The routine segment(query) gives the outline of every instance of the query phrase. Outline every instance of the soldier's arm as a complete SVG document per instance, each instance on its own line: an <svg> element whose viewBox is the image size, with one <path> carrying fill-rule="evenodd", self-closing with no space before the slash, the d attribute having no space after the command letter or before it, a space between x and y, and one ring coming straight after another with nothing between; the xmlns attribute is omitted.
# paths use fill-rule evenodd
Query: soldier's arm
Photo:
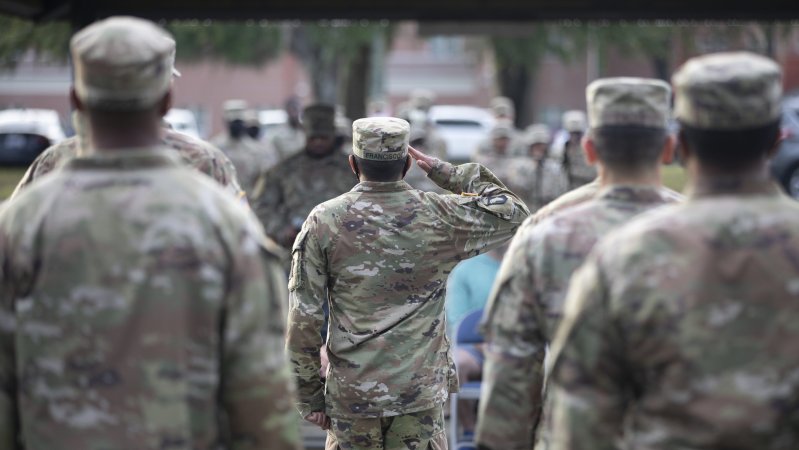
<svg viewBox="0 0 799 450"><path fill-rule="evenodd" d="M589 258L586 264L573 276L565 306L565 314L552 345L553 369L548 383L547 404L551 429L546 431L550 436L550 448L558 450L616 450L615 443L620 435L627 402L630 397L625 375L622 369L623 360L623 341L619 335L619 329L612 320L608 305L608 291L603 274L593 258Z"/></svg>
<svg viewBox="0 0 799 450"><path fill-rule="evenodd" d="M486 309L483 333L486 338L485 361L476 435L477 443L486 449L529 449L533 447L534 435L541 413L546 339L542 329L544 325L535 286L536 279L535 259L530 257L531 247L527 238L520 233L514 240L503 261Z"/></svg>
<svg viewBox="0 0 799 450"><path fill-rule="evenodd" d="M285 318L282 305L286 297L285 276L277 257L267 253L252 233L246 233L233 253L234 265L230 282L231 290L225 309L222 363L222 398L230 429L229 435L234 449L262 448L296 450L301 449L298 421L293 405L295 401L295 386L284 350Z"/></svg>
<svg viewBox="0 0 799 450"><path fill-rule="evenodd" d="M17 412L16 362L15 341L14 337L16 332L16 317L14 305L14 292L12 276L8 272L10 265L7 260L9 255L9 245L8 235L0 229L0 257L3 261L0 267L0 448L7 449L16 449L18 442Z"/></svg>
<svg viewBox="0 0 799 450"><path fill-rule="evenodd" d="M274 168L262 174L256 182L251 196L252 206L258 218L262 224L265 232L270 238L282 244L281 239L283 230L290 222L284 203L284 197L280 180L280 175Z"/></svg>
<svg viewBox="0 0 799 450"><path fill-rule="evenodd" d="M312 412L325 411L324 392L324 385L319 376L321 366L320 357L320 348L324 343L320 333L324 323L323 305L327 300L326 286L328 281L327 276L326 257L318 241L317 218L313 211L306 221L292 248L292 259L289 286L290 305L288 319L287 349L297 381L299 396L298 408L303 418Z"/></svg>
<svg viewBox="0 0 799 450"><path fill-rule="evenodd" d="M529 210L523 201L512 192L485 167L476 163L469 163L456 166L434 159L432 168L428 167L428 177L441 187L461 196L457 199L450 196L440 196L437 206L440 210L440 216L448 224L452 234L454 244L463 252L461 257L468 258L496 247L510 239L524 219L529 215ZM419 152L413 151L414 157L418 159ZM420 164L423 170L427 169Z"/></svg>

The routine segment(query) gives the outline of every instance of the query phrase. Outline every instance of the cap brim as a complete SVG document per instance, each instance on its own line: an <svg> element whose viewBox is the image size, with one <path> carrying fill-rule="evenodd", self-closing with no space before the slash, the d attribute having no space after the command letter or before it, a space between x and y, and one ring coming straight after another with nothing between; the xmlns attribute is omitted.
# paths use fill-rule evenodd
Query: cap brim
<svg viewBox="0 0 799 450"><path fill-rule="evenodd" d="M182 76L181 72L177 70L177 69L173 67L172 70L172 76L176 78L180 78Z"/></svg>

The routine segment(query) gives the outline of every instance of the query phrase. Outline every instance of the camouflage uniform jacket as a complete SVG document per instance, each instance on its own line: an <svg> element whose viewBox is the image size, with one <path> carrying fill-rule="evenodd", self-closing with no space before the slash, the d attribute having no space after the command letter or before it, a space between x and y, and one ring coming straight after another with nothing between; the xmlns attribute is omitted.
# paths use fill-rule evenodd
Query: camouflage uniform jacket
<svg viewBox="0 0 799 450"><path fill-rule="evenodd" d="M564 144L563 155L563 165L568 175L570 188L575 189L592 181L597 177L597 169L593 166L588 164L584 156L581 142L578 140L570 139Z"/></svg>
<svg viewBox="0 0 799 450"><path fill-rule="evenodd" d="M443 188L463 195L427 193L412 189L405 181L383 183L365 182L358 184L352 191L319 206L311 213L293 247L290 281L290 304L287 347L298 379L301 414L324 410L332 417L383 417L407 414L440 406L458 386L447 338L444 307L446 277L459 261L489 250L509 240L528 213L524 204L485 168L477 164L455 166L440 162L430 176ZM330 314L327 348L330 364L326 386L319 380L320 329L323 323L323 303L328 303Z"/></svg>
<svg viewBox="0 0 799 450"><path fill-rule="evenodd" d="M568 191L569 186L568 177L560 164L548 158L539 161L535 161L528 157L519 157L513 159L513 179L525 188L518 192L531 211L536 211Z"/></svg>
<svg viewBox="0 0 799 450"><path fill-rule="evenodd" d="M235 168L229 159L216 147L206 142L164 127L162 139L163 145L177 151L183 161L190 166L211 177L236 196L243 197L243 193L238 181ZM62 141L48 148L36 158L21 179L10 198L15 198L21 190L40 177L61 167L71 159L78 156L85 156L89 153L79 145L79 140L76 135Z"/></svg>
<svg viewBox="0 0 799 450"><path fill-rule="evenodd" d="M799 207L764 176L760 179L707 181L688 191L689 201L652 212L615 231L597 245L584 266L575 273L566 303L566 313L552 346L554 366L550 381L556 449L694 449L795 449L799 438L799 354L796 349L799 331Z"/></svg>
<svg viewBox="0 0 799 450"><path fill-rule="evenodd" d="M305 133L302 127L293 127L288 124L285 124L270 132L269 141L277 153L280 160L286 159L302 151L306 143Z"/></svg>
<svg viewBox="0 0 799 450"><path fill-rule="evenodd" d="M541 413L541 396L544 380L544 357L546 349L561 319L564 300L572 273L578 268L598 240L611 230L640 213L671 201L654 186L616 185L604 188L595 199L558 214L536 226L530 226L528 220L520 229L503 261L486 309L484 332L487 344L477 438L479 443L495 449L530 449L535 428Z"/></svg>
<svg viewBox="0 0 799 450"><path fill-rule="evenodd" d="M271 144L258 142L247 136L237 140L231 138L225 134L223 139L215 142L216 146L221 149L231 162L235 168L242 188L248 195L251 195L258 179L261 174L269 169L277 163L278 159L277 155L272 148Z"/></svg>
<svg viewBox="0 0 799 450"><path fill-rule="evenodd" d="M252 205L267 234L288 249L293 242L293 238L288 242L281 233L289 226L298 230L313 208L322 203L348 191L355 185L357 180L350 167L346 156L337 150L328 156L317 158L309 155L304 151L284 160L262 175L251 198Z"/></svg>
<svg viewBox="0 0 799 450"><path fill-rule="evenodd" d="M0 209L0 387L0 448L13 449L15 439L29 450L88 449L211 449L222 443L227 448L299 449L293 382L283 350L284 321L281 311L285 277L253 214L207 178L182 166L177 155L164 147L71 159L64 167L34 184Z"/></svg>
<svg viewBox="0 0 799 450"><path fill-rule="evenodd" d="M549 203L534 213L532 217L528 219L529 225L527 226L532 226L563 210L568 209L592 199L601 191L602 187L598 178L589 183L574 189L562 195ZM666 187L661 187L661 193L664 197L668 197L673 202L680 201L684 198L683 195Z"/></svg>

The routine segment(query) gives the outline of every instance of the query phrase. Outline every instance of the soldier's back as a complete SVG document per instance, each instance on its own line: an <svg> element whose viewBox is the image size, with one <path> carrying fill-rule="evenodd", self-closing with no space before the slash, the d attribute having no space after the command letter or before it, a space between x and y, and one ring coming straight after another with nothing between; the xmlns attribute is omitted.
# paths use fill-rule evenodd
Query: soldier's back
<svg viewBox="0 0 799 450"><path fill-rule="evenodd" d="M625 346L618 353L634 377L622 381L636 387L638 407L632 415L633 428L627 437L631 448L737 448L782 449L795 448L799 438L797 409L791 406L799 403L799 357L794 344L799 338L799 268L799 205L773 190L756 195L703 197L689 200L686 204L664 208L617 231L611 238L600 244L596 264L612 296L608 311L619 330L624 330Z"/></svg>
<svg viewBox="0 0 799 450"><path fill-rule="evenodd" d="M3 332L12 319L14 332L0 335L14 343L14 365L0 364L4 379L15 377L19 390L16 419L27 449L128 448L212 448L226 438L217 417L227 407L233 430L248 439L264 439L270 432L278 448L293 448L290 387L281 349L282 320L274 321L268 317L280 317L281 280L277 258L261 253L262 234L252 214L207 178L182 166L172 151L164 149L75 159L23 192L0 211L0 245L3 261ZM236 309L249 306L247 315L260 316L254 335L273 337L259 340L260 348L248 350L245 342L231 350L232 337L254 332ZM240 414L268 414L276 424L255 429L242 426ZM236 404L244 400L272 411L261 413ZM240 370L246 366L272 375L251 377ZM263 304L251 301L254 293L262 298ZM253 386L262 386L261 394L254 393ZM240 383L251 383L245 390Z"/></svg>

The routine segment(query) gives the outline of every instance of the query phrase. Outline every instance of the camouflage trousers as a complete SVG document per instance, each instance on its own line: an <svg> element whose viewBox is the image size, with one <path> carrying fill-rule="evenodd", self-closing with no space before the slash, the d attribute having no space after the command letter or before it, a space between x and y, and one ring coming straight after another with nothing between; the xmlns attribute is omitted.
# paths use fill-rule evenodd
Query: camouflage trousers
<svg viewBox="0 0 799 450"><path fill-rule="evenodd" d="M375 418L331 418L331 426L327 435L326 450L447 450L447 445L442 406L432 409L408 414L389 417Z"/></svg>

